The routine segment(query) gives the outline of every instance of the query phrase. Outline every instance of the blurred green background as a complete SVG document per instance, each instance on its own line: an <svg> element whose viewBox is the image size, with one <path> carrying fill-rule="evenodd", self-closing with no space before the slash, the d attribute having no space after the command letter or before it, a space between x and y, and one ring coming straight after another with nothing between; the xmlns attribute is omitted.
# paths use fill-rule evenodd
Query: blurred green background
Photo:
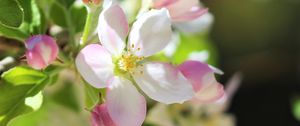
<svg viewBox="0 0 300 126"><path fill-rule="evenodd" d="M299 54L300 48L300 0L203 0L215 17L215 21L212 30L211 37L219 53L220 69L226 72L222 79L224 83L235 71L241 71L244 75L244 80L233 101L230 111L236 115L238 126L264 126L268 125L277 126L294 126L299 125L293 117L291 107L291 99L300 93L299 73L300 63L300 58Z"/></svg>

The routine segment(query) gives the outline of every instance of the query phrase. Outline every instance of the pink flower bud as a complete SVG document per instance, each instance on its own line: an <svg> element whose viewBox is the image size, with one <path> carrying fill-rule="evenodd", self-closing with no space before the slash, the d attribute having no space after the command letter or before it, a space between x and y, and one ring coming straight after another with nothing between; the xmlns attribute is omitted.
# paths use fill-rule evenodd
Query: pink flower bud
<svg viewBox="0 0 300 126"><path fill-rule="evenodd" d="M25 43L26 49L26 56L28 65L36 69L42 69L46 67L53 62L56 58L58 54L58 47L55 40L51 37L46 35L36 35L27 39Z"/></svg>
<svg viewBox="0 0 300 126"><path fill-rule="evenodd" d="M111 118L108 112L108 110L106 104L100 104L102 105L98 105L93 109L92 114L92 126L116 126L112 119Z"/></svg>

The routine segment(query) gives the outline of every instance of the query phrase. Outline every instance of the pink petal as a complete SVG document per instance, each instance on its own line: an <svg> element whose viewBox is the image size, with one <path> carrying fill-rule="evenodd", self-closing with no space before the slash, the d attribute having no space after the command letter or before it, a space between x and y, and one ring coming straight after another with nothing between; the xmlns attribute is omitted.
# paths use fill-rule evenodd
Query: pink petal
<svg viewBox="0 0 300 126"><path fill-rule="evenodd" d="M116 126L114 122L112 120L108 112L107 106L104 102L104 104L98 105L93 109L92 114L92 126Z"/></svg>
<svg viewBox="0 0 300 126"><path fill-rule="evenodd" d="M110 5L108 5L102 12L99 17L98 28L98 35L102 45L109 51L114 55L117 55L122 53L122 52L125 47L125 40L128 34L129 30L129 28L127 20L125 15L122 9L118 5L114 4Z"/></svg>
<svg viewBox="0 0 300 126"><path fill-rule="evenodd" d="M119 126L141 126L144 120L145 120L146 112L146 102L144 98L137 90L129 80L123 78L117 77L116 76L112 82L112 85L108 88L107 93L106 100L107 98L107 103L108 111L113 121Z"/></svg>
<svg viewBox="0 0 300 126"><path fill-rule="evenodd" d="M101 88L106 87L109 81L113 76L113 71L114 67L110 53L103 47L101 45L97 44L91 44L89 45L88 45L80 51L76 58L76 66L79 72L86 81L93 86L97 88Z"/></svg>
<svg viewBox="0 0 300 126"><path fill-rule="evenodd" d="M165 8L160 10L152 10L141 15L133 25L129 38L128 46L136 55L141 56L150 56L164 49L171 40L172 35L171 22L168 12Z"/></svg>
<svg viewBox="0 0 300 126"><path fill-rule="evenodd" d="M190 9L190 10L183 14L172 17L172 21L179 22L183 22L190 21L196 19L205 14L209 11L208 10L207 8L201 8L197 6Z"/></svg>
<svg viewBox="0 0 300 126"><path fill-rule="evenodd" d="M178 66L178 68L182 73L191 83L193 87L196 94L193 100L195 101L204 102L210 102L215 101L221 98L224 94L224 90L222 85L217 82L214 76L214 72L209 66L209 65L202 63L198 61L187 61L182 64Z"/></svg>
<svg viewBox="0 0 300 126"><path fill-rule="evenodd" d="M175 17L182 15L190 11L192 7L197 6L199 5L199 1L197 0L178 0L178 1L168 6L165 7L169 10L169 11L172 18Z"/></svg>
<svg viewBox="0 0 300 126"><path fill-rule="evenodd" d="M26 55L27 61L29 65L36 69L41 69L46 67L50 64L56 60L58 53L58 47L55 40L51 37L46 35L35 35L26 40L25 44L27 51L26 50Z"/></svg>
<svg viewBox="0 0 300 126"><path fill-rule="evenodd" d="M144 66L140 71L136 71L133 75L133 77L136 82L143 91L151 98L155 100L166 104L177 103L182 103L185 101L189 100L194 96L194 92L192 87L186 79L175 67L170 64L164 63L148 63L144 65ZM142 71L143 73L140 72Z"/></svg>
<svg viewBox="0 0 300 126"><path fill-rule="evenodd" d="M154 8L159 9L172 4L178 1L179 0L152 0L153 6Z"/></svg>

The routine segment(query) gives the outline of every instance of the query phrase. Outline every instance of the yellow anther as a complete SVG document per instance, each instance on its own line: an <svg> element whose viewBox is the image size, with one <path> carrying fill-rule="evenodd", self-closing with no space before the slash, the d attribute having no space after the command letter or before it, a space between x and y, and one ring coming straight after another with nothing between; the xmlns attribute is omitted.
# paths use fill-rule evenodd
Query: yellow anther
<svg viewBox="0 0 300 126"><path fill-rule="evenodd" d="M134 69L141 65L138 63L145 58L137 56L136 56L131 53L128 52L128 53L123 54L119 60L118 61L118 65L119 69L130 73L130 74L134 74L134 72L132 71L136 70Z"/></svg>

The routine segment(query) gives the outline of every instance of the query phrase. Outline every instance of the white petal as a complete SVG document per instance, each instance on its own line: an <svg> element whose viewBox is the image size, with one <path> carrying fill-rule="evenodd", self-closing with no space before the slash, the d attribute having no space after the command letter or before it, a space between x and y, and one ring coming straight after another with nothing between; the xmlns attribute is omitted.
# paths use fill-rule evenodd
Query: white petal
<svg viewBox="0 0 300 126"><path fill-rule="evenodd" d="M168 57L172 57L173 55L176 51L178 46L179 46L180 42L180 36L178 32L174 32L172 35L172 37L171 41L166 47L165 49L164 47L164 54Z"/></svg>
<svg viewBox="0 0 300 126"><path fill-rule="evenodd" d="M211 65L209 65L209 68L213 70L213 72L217 74L222 75L224 74L224 72L218 68L215 67Z"/></svg>
<svg viewBox="0 0 300 126"><path fill-rule="evenodd" d="M193 89L191 85L177 69L170 64L164 63L149 63L144 65L142 69L143 73L135 72L133 76L136 82L143 91L151 98L155 100L166 104L177 103L182 103L187 100L191 99L194 95Z"/></svg>
<svg viewBox="0 0 300 126"><path fill-rule="evenodd" d="M93 86L97 88L100 88L107 87L107 84L109 81L113 76L113 70L114 66L112 62L111 56L110 54L105 48L98 44L91 44L89 45L88 45L80 51L76 58L76 66L79 72L86 81Z"/></svg>
<svg viewBox="0 0 300 126"><path fill-rule="evenodd" d="M116 55L121 54L123 50L125 47L125 40L128 34L129 30L129 28L127 20L125 15L122 9L118 5L114 4L112 4L103 10L99 17L98 28L98 35L101 42L104 47L108 50L114 55Z"/></svg>
<svg viewBox="0 0 300 126"><path fill-rule="evenodd" d="M129 47L136 52L134 53L139 56L148 56L152 55L157 52L161 51L171 40L172 35L171 24L170 18L167 10L165 9L161 9L159 10L152 10L141 15L133 25L129 38L128 47ZM131 46L134 45L134 47ZM140 48L140 50L137 49Z"/></svg>
<svg viewBox="0 0 300 126"><path fill-rule="evenodd" d="M191 33L204 32L209 30L214 20L214 18L212 14L208 13L205 14L194 20L186 22L178 22L174 23L175 27L182 31L183 32L187 33Z"/></svg>
<svg viewBox="0 0 300 126"><path fill-rule="evenodd" d="M115 77L113 81L112 80L112 84L109 88L108 87L106 99L107 97L107 103L108 111L113 121L119 126L141 126L144 120L145 120L146 112L146 102L144 98L137 90L129 80L123 78Z"/></svg>

